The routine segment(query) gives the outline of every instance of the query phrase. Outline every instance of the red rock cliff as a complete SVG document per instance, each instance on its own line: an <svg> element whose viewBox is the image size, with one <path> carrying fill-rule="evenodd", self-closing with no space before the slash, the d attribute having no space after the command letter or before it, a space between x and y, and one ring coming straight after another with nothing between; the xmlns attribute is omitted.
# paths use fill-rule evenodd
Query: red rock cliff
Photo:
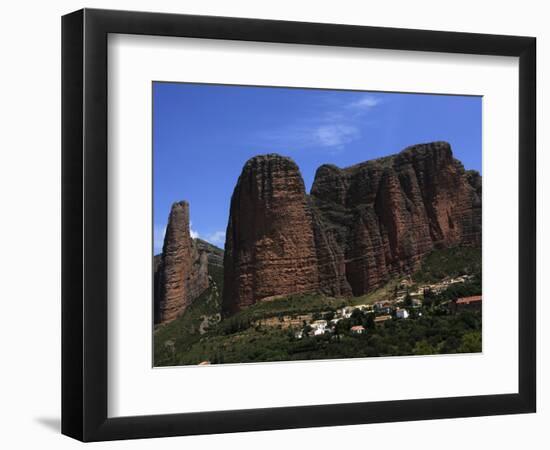
<svg viewBox="0 0 550 450"><path fill-rule="evenodd" d="M453 157L449 144L442 141L410 147L395 155L366 162L342 169L332 165L323 165L317 170L310 197L306 196L303 181L298 168L292 160L273 154L253 158L246 163L233 194L225 248L223 308L226 314L231 314L260 300L274 296L305 292L319 292L334 296L361 295L385 282L394 275L409 274L417 269L424 255L434 249L459 245L481 245L481 177L475 171L466 172L460 162Z"/></svg>
<svg viewBox="0 0 550 450"><path fill-rule="evenodd" d="M188 306L209 286L207 253L198 251L196 244L190 235L189 224L189 206L187 202L183 201L173 204L170 213L161 258L156 262L155 279L156 288L155 299L155 323L163 323L172 321L185 311Z"/></svg>
<svg viewBox="0 0 550 450"><path fill-rule="evenodd" d="M223 311L228 315L271 296L318 291L317 257L314 242L312 220L307 203L304 185L299 169L291 159L273 154L251 158L245 165L232 195L229 221L227 229L224 259Z"/></svg>
<svg viewBox="0 0 550 450"><path fill-rule="evenodd" d="M424 255L435 248L448 247L456 245L481 245L481 177L475 171L466 172L460 162L453 158L449 144L441 142L412 146L395 155L370 161L343 169L328 165L319 167L312 187L310 202L318 229L315 233L318 262L322 276L320 283L323 292L334 294L333 285L349 286L354 295L361 295L384 282L392 275L410 273L416 269Z"/></svg>

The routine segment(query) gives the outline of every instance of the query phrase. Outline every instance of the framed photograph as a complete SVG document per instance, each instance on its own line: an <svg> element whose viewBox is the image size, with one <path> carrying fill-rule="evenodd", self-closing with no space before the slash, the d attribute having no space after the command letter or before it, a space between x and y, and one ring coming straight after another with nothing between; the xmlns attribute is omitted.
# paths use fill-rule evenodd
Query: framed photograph
<svg viewBox="0 0 550 450"><path fill-rule="evenodd" d="M536 412L535 280L536 158L536 39L523 37L232 18L84 9L62 17L62 227L62 433L83 441L93 441Z"/></svg>

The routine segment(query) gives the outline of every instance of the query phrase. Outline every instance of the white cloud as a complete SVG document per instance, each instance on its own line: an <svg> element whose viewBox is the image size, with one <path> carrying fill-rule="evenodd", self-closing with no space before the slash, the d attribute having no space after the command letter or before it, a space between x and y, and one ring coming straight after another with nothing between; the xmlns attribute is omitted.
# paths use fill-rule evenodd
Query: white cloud
<svg viewBox="0 0 550 450"><path fill-rule="evenodd" d="M192 222L190 222L190 234L191 238L195 239L200 237L200 235L197 231L192 228Z"/></svg>
<svg viewBox="0 0 550 450"><path fill-rule="evenodd" d="M316 112L291 124L270 130L265 130L257 135L260 140L266 142L262 144L277 149L289 149L293 150L312 148L331 150L342 150L345 145L361 138L361 129L370 125L370 121L366 121L365 117L369 111L381 102L380 98L371 94L356 94L350 100L349 96L345 101L331 96L328 109L326 104L320 105Z"/></svg>
<svg viewBox="0 0 550 450"><path fill-rule="evenodd" d="M211 243L219 246L223 246L225 244L225 240L226 234L224 231L217 231L215 232L210 234L205 237L206 240Z"/></svg>
<svg viewBox="0 0 550 450"><path fill-rule="evenodd" d="M340 147L345 144L357 139L360 135L360 132L358 128L354 126L345 124L335 124L333 125L324 125L319 127L316 131L316 136L319 144L325 147Z"/></svg>
<svg viewBox="0 0 550 450"><path fill-rule="evenodd" d="M371 95L364 95L364 96L348 105L350 108L359 109L369 109L374 107L380 103L379 99Z"/></svg>

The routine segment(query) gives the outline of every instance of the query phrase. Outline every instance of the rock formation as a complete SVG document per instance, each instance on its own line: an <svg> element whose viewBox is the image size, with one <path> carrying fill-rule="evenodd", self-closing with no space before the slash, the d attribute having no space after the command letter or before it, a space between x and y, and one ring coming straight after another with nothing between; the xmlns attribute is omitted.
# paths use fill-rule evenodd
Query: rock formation
<svg viewBox="0 0 550 450"><path fill-rule="evenodd" d="M273 154L251 158L245 165L232 195L229 220L227 229L224 259L223 313L231 314L260 300L277 295L286 295L294 293L313 292L318 290L318 272L311 214L308 207L304 184L298 168L292 159Z"/></svg>
<svg viewBox="0 0 550 450"><path fill-rule="evenodd" d="M466 172L460 162L453 158L449 144L443 141L409 147L396 155L365 162L345 169L329 165L321 166L317 171L311 192L310 202L319 230L315 233L318 262L323 278L320 283L323 292L334 295L333 285L345 286L348 282L353 295L361 295L384 282L391 276L415 271L424 255L434 249L459 245L481 245L481 176L475 171ZM327 255L340 255L327 260Z"/></svg>
<svg viewBox="0 0 550 450"><path fill-rule="evenodd" d="M481 176L473 171L466 172L460 162L453 158L449 144L443 141L409 147L398 154L340 169L333 165L323 165L317 171L310 196L305 195L304 184L298 168L292 160L275 154L254 157L245 164L232 196L225 251L223 309L226 314L231 314L260 300L275 296L294 293L319 292L333 296L362 295L395 275L408 274L417 269L423 256L434 249L460 245L481 245Z"/></svg>
<svg viewBox="0 0 550 450"><path fill-rule="evenodd" d="M194 241L199 252L204 252L207 254L208 264L217 268L223 269L223 262L224 254L223 250L204 240L197 238Z"/></svg>
<svg viewBox="0 0 550 450"><path fill-rule="evenodd" d="M155 323L161 323L170 322L179 316L209 286L208 273L208 256L206 252L199 252L196 243L190 236L189 223L189 206L187 202L183 201L173 204L170 213L161 257L157 267L155 279L156 288L155 299Z"/></svg>

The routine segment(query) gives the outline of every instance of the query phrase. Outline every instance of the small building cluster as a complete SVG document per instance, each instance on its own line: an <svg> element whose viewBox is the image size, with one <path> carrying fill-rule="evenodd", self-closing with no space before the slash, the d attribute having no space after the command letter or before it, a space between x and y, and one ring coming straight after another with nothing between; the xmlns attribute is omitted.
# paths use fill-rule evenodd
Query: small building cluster
<svg viewBox="0 0 550 450"><path fill-rule="evenodd" d="M441 293L451 285L468 281L474 277L467 275L447 279L437 283L416 287L416 291L410 292L414 285L410 278L406 278L400 281L391 297L371 304L351 305L341 307L327 317L324 312L326 319L314 320L303 320L304 327L295 333L296 339L301 339L306 336L314 337L329 334L336 334L338 322L356 317L356 311L360 311L363 315L372 313L374 325L378 325L390 320L405 320L414 317L422 316L422 308L425 294L429 291L433 293ZM443 307L452 313L463 311L481 309L481 295L461 298L442 303ZM359 324L351 319L349 327L345 327L345 331L353 335L365 335L368 331L364 324Z"/></svg>
<svg viewBox="0 0 550 450"><path fill-rule="evenodd" d="M381 302L373 305L364 305L346 306L336 310L333 318L329 320L323 319L304 321L305 327L293 333L296 339L301 339L306 336L313 337L336 333L336 329L340 321L352 318L355 311L359 311L364 314L374 314L374 323L378 324L395 318L400 319L407 319L410 315L408 309L397 307L391 302ZM350 325L348 330L351 335L363 335L367 333L367 328L363 325Z"/></svg>

